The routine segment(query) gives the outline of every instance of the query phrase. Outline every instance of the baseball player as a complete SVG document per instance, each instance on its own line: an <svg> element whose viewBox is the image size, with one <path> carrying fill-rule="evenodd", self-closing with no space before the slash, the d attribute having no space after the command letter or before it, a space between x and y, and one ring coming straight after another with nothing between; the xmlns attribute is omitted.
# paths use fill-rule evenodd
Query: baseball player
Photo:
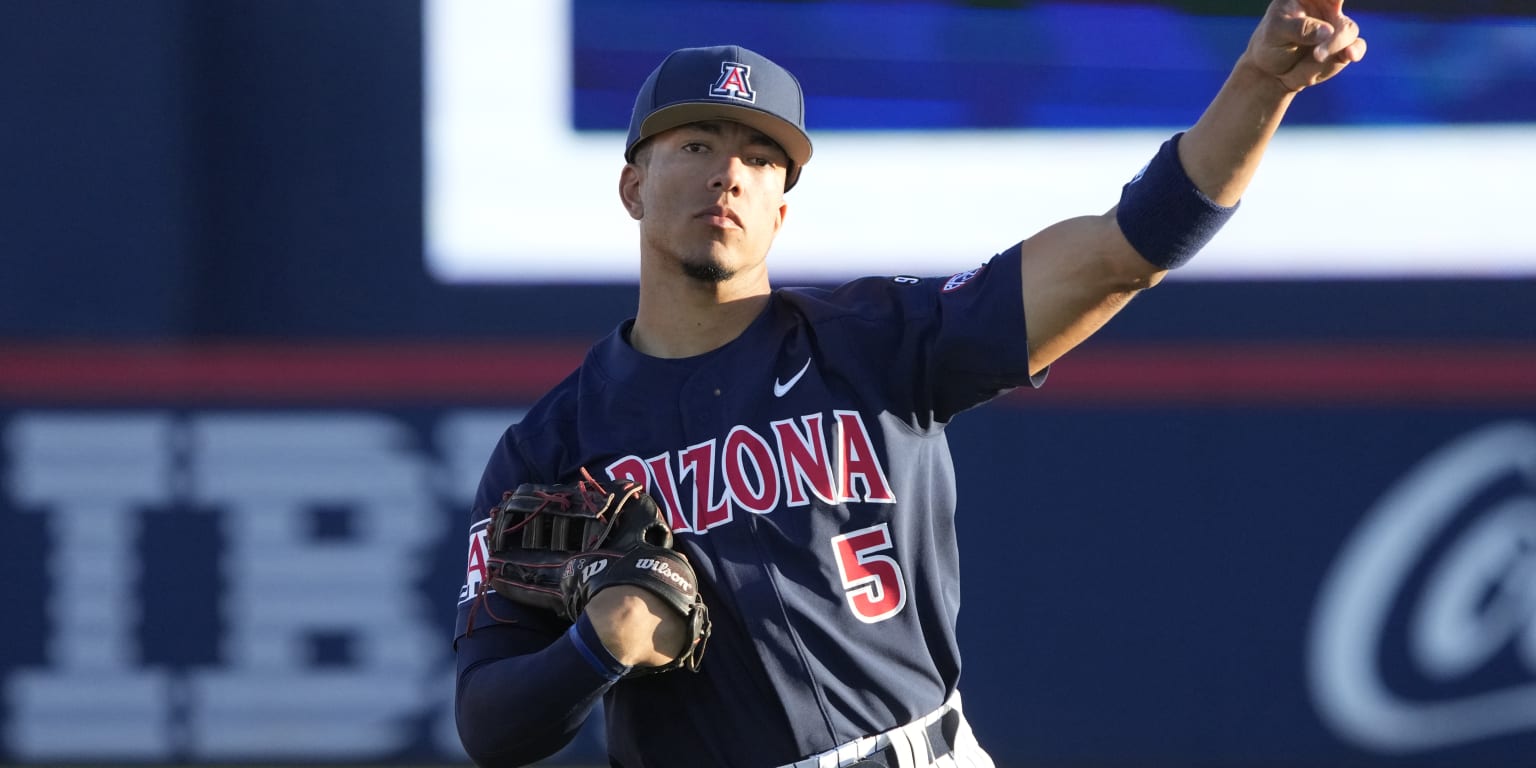
<svg viewBox="0 0 1536 768"><path fill-rule="evenodd" d="M799 84L790 73L755 52L734 45L672 52L645 80L635 104L618 185L622 205L639 224L640 290L637 314L591 348L583 363L506 432L489 459L471 517L470 565L456 626L458 728L467 751L481 766L526 765L562 749L600 699L605 702L608 750L614 766L888 766L992 766L965 720L959 693L957 495L944 429L953 417L1014 388L1039 386L1049 365L1094 332L1134 295L1195 254L1231 215L1294 96L1360 60L1367 46L1337 0L1273 0L1223 87L1193 127L1165 142L1107 213L1065 220L995 254L981 267L941 278L867 277L831 290L771 289L766 256L788 212L787 198L812 156ZM596 591L568 618L486 589L486 517L508 491L530 484L568 483L585 474L598 481L633 481L655 500L693 574L661 573L701 597L713 622L706 650L682 613L653 589L623 583ZM1342 184L1319 168L1316 204L1338 193ZM698 664L672 669L685 653Z"/></svg>

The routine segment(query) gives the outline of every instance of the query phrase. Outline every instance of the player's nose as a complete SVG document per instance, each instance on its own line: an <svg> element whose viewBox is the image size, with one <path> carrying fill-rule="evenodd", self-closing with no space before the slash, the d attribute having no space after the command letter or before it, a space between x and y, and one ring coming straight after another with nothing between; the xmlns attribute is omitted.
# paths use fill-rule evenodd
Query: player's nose
<svg viewBox="0 0 1536 768"><path fill-rule="evenodd" d="M728 191L734 194L740 191L744 174L748 170L743 158L733 153L722 157L710 178L710 185L712 189L719 191Z"/></svg>

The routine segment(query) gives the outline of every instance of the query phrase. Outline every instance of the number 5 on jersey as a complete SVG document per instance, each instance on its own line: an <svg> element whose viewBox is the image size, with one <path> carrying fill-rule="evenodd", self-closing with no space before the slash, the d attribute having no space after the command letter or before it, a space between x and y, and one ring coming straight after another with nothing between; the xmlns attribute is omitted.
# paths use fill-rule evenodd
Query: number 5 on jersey
<svg viewBox="0 0 1536 768"><path fill-rule="evenodd" d="M880 524L837 536L830 540L850 609L857 618L866 623L875 623L891 618L905 607L906 591L900 567L894 559L877 553L894 548L887 524Z"/></svg>

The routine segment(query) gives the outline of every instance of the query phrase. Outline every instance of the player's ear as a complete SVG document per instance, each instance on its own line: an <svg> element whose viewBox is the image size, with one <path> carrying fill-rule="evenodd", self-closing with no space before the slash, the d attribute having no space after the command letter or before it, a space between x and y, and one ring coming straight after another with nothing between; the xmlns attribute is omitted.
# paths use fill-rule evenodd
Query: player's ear
<svg viewBox="0 0 1536 768"><path fill-rule="evenodd" d="M644 208L639 192L645 169L635 163L631 162L626 164L622 170L619 181L619 195L626 210L632 218L638 221L643 218Z"/></svg>

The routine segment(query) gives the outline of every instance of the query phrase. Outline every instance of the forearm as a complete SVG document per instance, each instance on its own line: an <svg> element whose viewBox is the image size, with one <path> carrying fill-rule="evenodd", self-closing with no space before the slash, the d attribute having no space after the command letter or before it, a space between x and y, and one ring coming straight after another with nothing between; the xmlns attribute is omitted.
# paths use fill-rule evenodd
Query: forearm
<svg viewBox="0 0 1536 768"><path fill-rule="evenodd" d="M1238 202L1256 173L1263 155L1295 96L1280 80L1240 60L1199 120L1184 134L1179 143L1179 158L1190 180L1208 197L1219 205L1232 206Z"/></svg>
<svg viewBox="0 0 1536 768"><path fill-rule="evenodd" d="M1169 143L1126 190L1119 205L1105 216L1070 219L1046 229L1024 243L1023 286L1033 373L1037 372L1098 330L1138 292L1159 282L1167 269L1177 266L1194 254L1224 223L1257 171L1260 160L1294 95L1282 82L1248 64L1246 58L1238 64L1195 126Z"/></svg>
<svg viewBox="0 0 1536 768"><path fill-rule="evenodd" d="M474 762L483 768L527 765L551 755L570 742L597 702L623 671L601 648L588 624L581 622L586 651L567 633L540 649L528 650L528 634L514 625L490 626L458 640L459 670L455 710L460 739Z"/></svg>

